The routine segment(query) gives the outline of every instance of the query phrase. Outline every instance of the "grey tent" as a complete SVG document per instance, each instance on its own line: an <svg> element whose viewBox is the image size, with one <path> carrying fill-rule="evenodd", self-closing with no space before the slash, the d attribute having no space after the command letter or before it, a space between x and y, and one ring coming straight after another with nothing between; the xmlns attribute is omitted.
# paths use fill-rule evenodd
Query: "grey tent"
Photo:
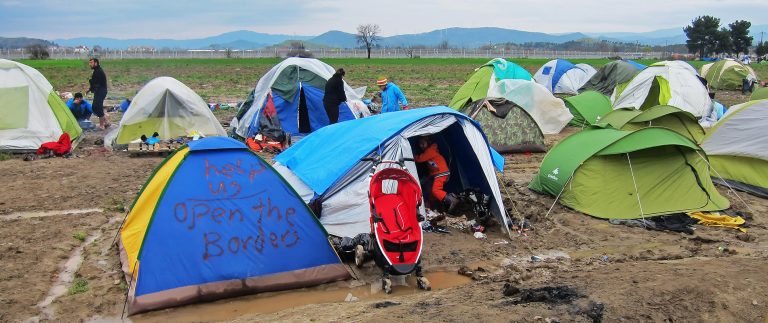
<svg viewBox="0 0 768 323"><path fill-rule="evenodd" d="M636 63L635 64L622 60L616 60L605 65L599 69L579 91L580 92L587 90L594 90L610 96L617 84L627 82L640 72L639 66L643 66Z"/></svg>

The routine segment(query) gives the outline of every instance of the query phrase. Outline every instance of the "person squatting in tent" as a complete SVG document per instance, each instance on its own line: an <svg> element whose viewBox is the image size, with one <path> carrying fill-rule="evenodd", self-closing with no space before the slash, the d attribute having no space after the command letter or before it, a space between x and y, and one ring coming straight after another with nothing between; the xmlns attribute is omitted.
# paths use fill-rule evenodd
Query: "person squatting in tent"
<svg viewBox="0 0 768 323"><path fill-rule="evenodd" d="M326 84L323 99L323 104L329 119L329 124L334 124L338 122L339 114L339 107L343 102L347 101L346 95L344 89L344 85L343 76L345 76L345 71L343 68L339 68L331 78L329 78Z"/></svg>
<svg viewBox="0 0 768 323"><path fill-rule="evenodd" d="M459 201L458 197L452 193L447 193L444 189L445 183L449 180L450 172L448 165L444 157L439 151L437 143L433 142L429 136L421 136L418 141L418 145L422 152L414 157L415 162L425 164L429 174L429 178L431 182L431 187L429 191L431 197L427 200L436 200L444 204L449 212L453 211ZM443 217L432 220L431 222L441 221ZM422 185L424 192L429 185ZM429 204L434 210L434 204Z"/></svg>
<svg viewBox="0 0 768 323"><path fill-rule="evenodd" d="M406 97L397 85L390 81L385 77L383 76L378 78L377 83L381 91L380 91L382 103L381 104L381 113L400 111L402 106L403 111L408 109L408 103Z"/></svg>
<svg viewBox="0 0 768 323"><path fill-rule="evenodd" d="M93 113L92 106L88 101L84 99L83 94L78 92L71 98L66 102L67 107L68 107L77 121L81 121L89 119Z"/></svg>

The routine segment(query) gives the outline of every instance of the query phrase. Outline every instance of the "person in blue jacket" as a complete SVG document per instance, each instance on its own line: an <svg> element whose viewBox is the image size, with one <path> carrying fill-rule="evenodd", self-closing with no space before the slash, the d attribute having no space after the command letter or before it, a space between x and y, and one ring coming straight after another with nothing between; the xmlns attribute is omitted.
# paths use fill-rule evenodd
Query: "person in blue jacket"
<svg viewBox="0 0 768 323"><path fill-rule="evenodd" d="M390 83L386 77L378 77L377 84L381 90L381 113L400 111L402 106L403 111L408 109L408 103L405 96L398 86L391 82Z"/></svg>
<svg viewBox="0 0 768 323"><path fill-rule="evenodd" d="M88 120L93 113L92 106L88 101L83 98L83 94L78 92L74 94L73 98L69 99L66 104L78 122L79 121Z"/></svg>

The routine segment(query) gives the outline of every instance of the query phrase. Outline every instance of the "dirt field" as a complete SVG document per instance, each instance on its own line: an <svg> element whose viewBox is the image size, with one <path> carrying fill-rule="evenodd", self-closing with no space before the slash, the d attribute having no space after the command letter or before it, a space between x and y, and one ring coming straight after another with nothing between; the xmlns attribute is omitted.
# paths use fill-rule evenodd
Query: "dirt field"
<svg viewBox="0 0 768 323"><path fill-rule="evenodd" d="M740 192L752 212L725 188L717 187L731 201L733 208L751 215L747 234L731 229L697 226L693 235L616 226L557 205L545 216L555 199L533 193L526 188L544 156L542 154L506 156L506 171L500 178L509 216L527 218L535 228L526 235L507 235L492 227L487 239L480 240L454 227L451 234L427 233L423 262L435 289L429 292L417 291L412 280L388 296L376 290L378 271L371 263L355 271L359 279L295 291L261 294L147 313L127 318L139 322L212 321L424 321L646 321L767 322L768 312L768 201ZM104 131L88 132L71 159L57 158L26 162L18 158L0 161L0 296L0 322L120 320L126 289L113 239L126 211L162 157L130 157L124 152L107 151L94 143L105 135ZM362 63L351 67L363 71L352 78L358 85L385 72L396 75L413 95L413 106L445 104L475 64L448 68L453 74L448 78L440 65L431 65L415 71L411 66L372 67ZM263 63L246 70L234 65L227 68L232 79L203 80L197 76L205 67L180 68L174 65L158 70L185 80L194 89L209 89L207 99L222 102L241 99L256 80L255 73L269 68ZM113 85L118 93L127 96L150 77L126 64L124 75ZM59 91L78 91L73 75L64 75L52 81ZM717 98L729 106L747 99L738 92L719 92ZM576 131L569 128L559 135L546 137L549 147ZM234 110L216 112L220 122L230 121ZM242 84L225 92L225 83ZM460 270L469 273L470 278L456 274ZM116 124L120 115L110 116Z"/></svg>
<svg viewBox="0 0 768 323"><path fill-rule="evenodd" d="M298 291L251 296L130 316L131 321L233 321L388 321L392 318L425 321L535 321L539 320L582 321L722 321L761 322L768 318L768 241L768 201L739 193L754 211L748 234L729 229L697 226L695 234L690 235L616 226L556 205L548 218L544 216L554 199L530 192L526 187L544 155L508 155L502 190L511 216L528 218L535 228L526 235L507 236L494 229L485 240L478 240L468 233L454 229L450 235L427 233L424 265L436 288L430 292L417 291L414 287L397 287L392 296L370 290L369 284L375 284L378 274L372 263L356 271L361 281L348 281ZM123 215L161 157L132 158L121 152L108 152L93 144L104 132L89 132L72 159L57 158L30 162L14 159L0 162L5 185L0 190L0 259L3 269L0 278L0 321L119 319L127 287L120 272L118 256L112 242ZM531 303L517 297L504 296L505 284L524 290L542 288ZM55 285L61 285L58 295L48 307L43 303ZM736 210L747 210L722 186L719 191L730 198ZM563 134L546 138L549 145L576 131L568 128ZM471 271L472 280L455 274L462 266ZM62 269L67 261L74 264L69 277ZM74 286L85 282L87 289L76 294ZM348 293L360 300L345 302ZM531 262L531 256L540 256L543 261Z"/></svg>

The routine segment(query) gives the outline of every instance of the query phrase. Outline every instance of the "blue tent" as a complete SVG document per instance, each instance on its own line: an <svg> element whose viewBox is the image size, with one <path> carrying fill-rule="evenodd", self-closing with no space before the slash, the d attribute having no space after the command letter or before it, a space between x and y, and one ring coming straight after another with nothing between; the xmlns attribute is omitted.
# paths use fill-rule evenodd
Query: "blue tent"
<svg viewBox="0 0 768 323"><path fill-rule="evenodd" d="M557 93L578 94L578 89L582 87L596 72L594 68L587 64L573 64L567 60L557 59L548 62L537 71L533 78L537 82L545 87L553 93Z"/></svg>
<svg viewBox="0 0 768 323"><path fill-rule="evenodd" d="M431 135L438 142L442 154L448 158L452 176L447 185L448 190L460 191L467 188L480 189L494 199L494 212L502 222L507 221L494 171L503 169L504 159L490 147L479 125L467 116L447 107L431 107L384 114L346 122L326 127L311 134L275 158L278 163L274 166L297 190L304 200L323 207L319 219L331 235L348 236L368 231L367 176L372 166L371 162L361 160L367 157L380 156L389 160L413 157L414 140L421 135ZM417 166L412 162L406 162L408 170L418 179Z"/></svg>
<svg viewBox="0 0 768 323"><path fill-rule="evenodd" d="M335 72L332 67L316 59L308 58L290 57L276 65L260 78L255 88L241 108L232 124L237 134L242 137L250 137L260 132L264 132L278 129L293 135L311 133L329 124L329 119L323 103L324 92L327 81ZM347 100L339 106L339 122L355 119L369 115L367 108L362 109L362 103L355 105L362 95L353 90L348 84L344 83L344 90Z"/></svg>
<svg viewBox="0 0 768 323"><path fill-rule="evenodd" d="M189 144L168 157L155 171L137 198L120 231L121 262L130 284L129 314L240 294L302 287L347 278L348 273L331 246L326 232L306 205L291 187L272 167L236 140L223 137L209 137Z"/></svg>

